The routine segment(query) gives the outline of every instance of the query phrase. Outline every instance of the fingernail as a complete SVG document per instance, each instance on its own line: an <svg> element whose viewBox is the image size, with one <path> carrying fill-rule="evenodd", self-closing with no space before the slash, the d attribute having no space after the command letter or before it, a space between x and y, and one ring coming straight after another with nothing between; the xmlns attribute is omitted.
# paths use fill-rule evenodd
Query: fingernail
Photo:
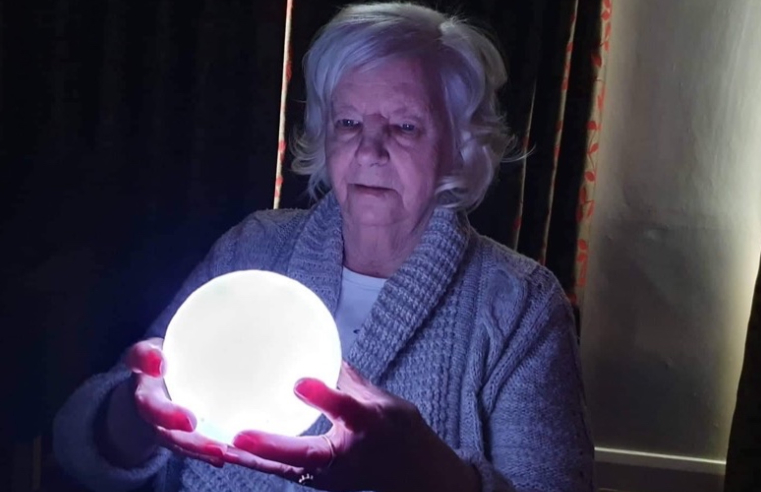
<svg viewBox="0 0 761 492"><path fill-rule="evenodd" d="M173 416L174 424L176 429L181 430L188 432L192 432L195 428L196 424L195 418L192 416L180 411L176 411Z"/></svg>
<svg viewBox="0 0 761 492"><path fill-rule="evenodd" d="M224 458L227 451L227 446L222 444L214 444L211 443L204 445L203 449L204 453L208 455L213 456L220 458Z"/></svg>
<svg viewBox="0 0 761 492"><path fill-rule="evenodd" d="M243 449L250 449L256 447L258 443L258 439L255 437L248 434L240 434L234 437L233 444L234 446Z"/></svg>
<svg viewBox="0 0 761 492"><path fill-rule="evenodd" d="M156 377L160 377L162 373L163 358L161 354L158 350L152 350L146 354L146 368L149 375Z"/></svg>
<svg viewBox="0 0 761 492"><path fill-rule="evenodd" d="M296 395L302 398L310 399L315 393L318 389L318 384L316 381L308 379L299 379L294 386L294 391Z"/></svg>

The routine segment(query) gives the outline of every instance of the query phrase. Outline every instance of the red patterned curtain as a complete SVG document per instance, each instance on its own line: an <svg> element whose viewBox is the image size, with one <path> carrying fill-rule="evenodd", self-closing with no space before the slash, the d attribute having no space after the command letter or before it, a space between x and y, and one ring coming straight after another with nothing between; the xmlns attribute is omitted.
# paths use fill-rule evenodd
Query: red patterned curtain
<svg viewBox="0 0 761 492"><path fill-rule="evenodd" d="M600 10L590 13L599 15L598 25L600 34L599 41L590 54L592 62L592 103L587 125L586 151L584 159L584 166L577 207L576 220L578 224L577 254L575 259L574 280L573 289L569 291L570 297L578 306L582 301L586 284L587 262L590 253L589 248L589 237L595 203L594 199L597 173L598 169L598 155L600 136L603 126L602 118L605 101L606 73L612 23L612 6L613 0L603 0Z"/></svg>
<svg viewBox="0 0 761 492"><path fill-rule="evenodd" d="M520 197L512 211L511 231L484 229L512 247L548 266L559 278L572 302L577 306L582 303L586 278L586 267L590 252L588 238L594 210L594 196L598 162L599 137L603 128L602 115L605 98L605 78L613 9L612 0L593 1L569 0L552 4L558 7L534 28L540 32L533 37L542 40L533 47L533 55L537 60L536 72L530 87L530 102L523 133L524 150L529 153L516 174L507 171L482 209L473 214L476 226L487 224L497 209L511 204L504 198L509 195Z"/></svg>

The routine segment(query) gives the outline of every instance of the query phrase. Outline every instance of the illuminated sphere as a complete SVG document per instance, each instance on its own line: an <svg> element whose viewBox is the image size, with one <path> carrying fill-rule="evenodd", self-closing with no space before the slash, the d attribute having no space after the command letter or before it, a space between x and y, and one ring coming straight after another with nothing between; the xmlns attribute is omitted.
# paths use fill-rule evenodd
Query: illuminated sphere
<svg viewBox="0 0 761 492"><path fill-rule="evenodd" d="M192 411L198 420L197 431L211 439L230 444L238 432L251 429L292 436L299 435L309 428L321 413L299 400L293 393L294 384L303 377L317 378L331 387L336 387L341 361L341 349L336 325L328 309L314 293L301 283L276 273L254 270L229 273L215 278L194 291L180 307L168 325L163 346L163 353L166 361L165 382L170 398L179 405Z"/></svg>

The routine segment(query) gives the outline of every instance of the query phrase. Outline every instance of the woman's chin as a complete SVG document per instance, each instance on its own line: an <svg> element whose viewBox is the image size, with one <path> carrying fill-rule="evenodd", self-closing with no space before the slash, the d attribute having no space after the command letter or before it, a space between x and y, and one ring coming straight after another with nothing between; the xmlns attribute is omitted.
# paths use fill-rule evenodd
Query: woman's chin
<svg viewBox="0 0 761 492"><path fill-rule="evenodd" d="M399 207L392 192L388 191L384 193L373 194L365 193L355 193L350 196L346 207L342 207L344 219L358 225L373 227L390 225L400 221Z"/></svg>
<svg viewBox="0 0 761 492"><path fill-rule="evenodd" d="M372 204L365 203L363 204L355 203L351 206L346 208L342 214L345 221L350 222L353 226L374 227L390 226L400 221L399 213L395 213L392 207L388 207L387 204L380 203Z"/></svg>

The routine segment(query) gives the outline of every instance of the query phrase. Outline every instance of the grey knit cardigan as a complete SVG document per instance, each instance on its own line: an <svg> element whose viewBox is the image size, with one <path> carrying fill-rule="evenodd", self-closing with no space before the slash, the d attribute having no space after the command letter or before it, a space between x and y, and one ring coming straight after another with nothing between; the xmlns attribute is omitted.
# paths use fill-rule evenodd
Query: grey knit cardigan
<svg viewBox="0 0 761 492"><path fill-rule="evenodd" d="M415 404L432 429L480 473L483 492L548 491L591 491L594 452L586 418L576 339L569 304L555 277L544 267L474 232L464 215L441 208L435 211L418 247L383 287L346 360L373 383ZM309 211L291 210L255 212L217 241L204 261L193 271L173 301L148 330L146 337L161 336L180 303L195 289L215 276L241 269L262 269L282 273L307 285L335 313L341 282L343 248L340 212L335 198L330 194ZM111 390L130 376L121 362L108 372L93 376L77 389L56 416L53 432L54 452L63 469L94 491L113 492L133 490L152 480L156 491L230 492L291 490L294 486L278 478L233 465L218 469L197 460L179 457L162 448L140 468L124 469L113 466L100 455L94 439L95 423ZM322 416L307 433L323 433L329 428L329 422Z"/></svg>

